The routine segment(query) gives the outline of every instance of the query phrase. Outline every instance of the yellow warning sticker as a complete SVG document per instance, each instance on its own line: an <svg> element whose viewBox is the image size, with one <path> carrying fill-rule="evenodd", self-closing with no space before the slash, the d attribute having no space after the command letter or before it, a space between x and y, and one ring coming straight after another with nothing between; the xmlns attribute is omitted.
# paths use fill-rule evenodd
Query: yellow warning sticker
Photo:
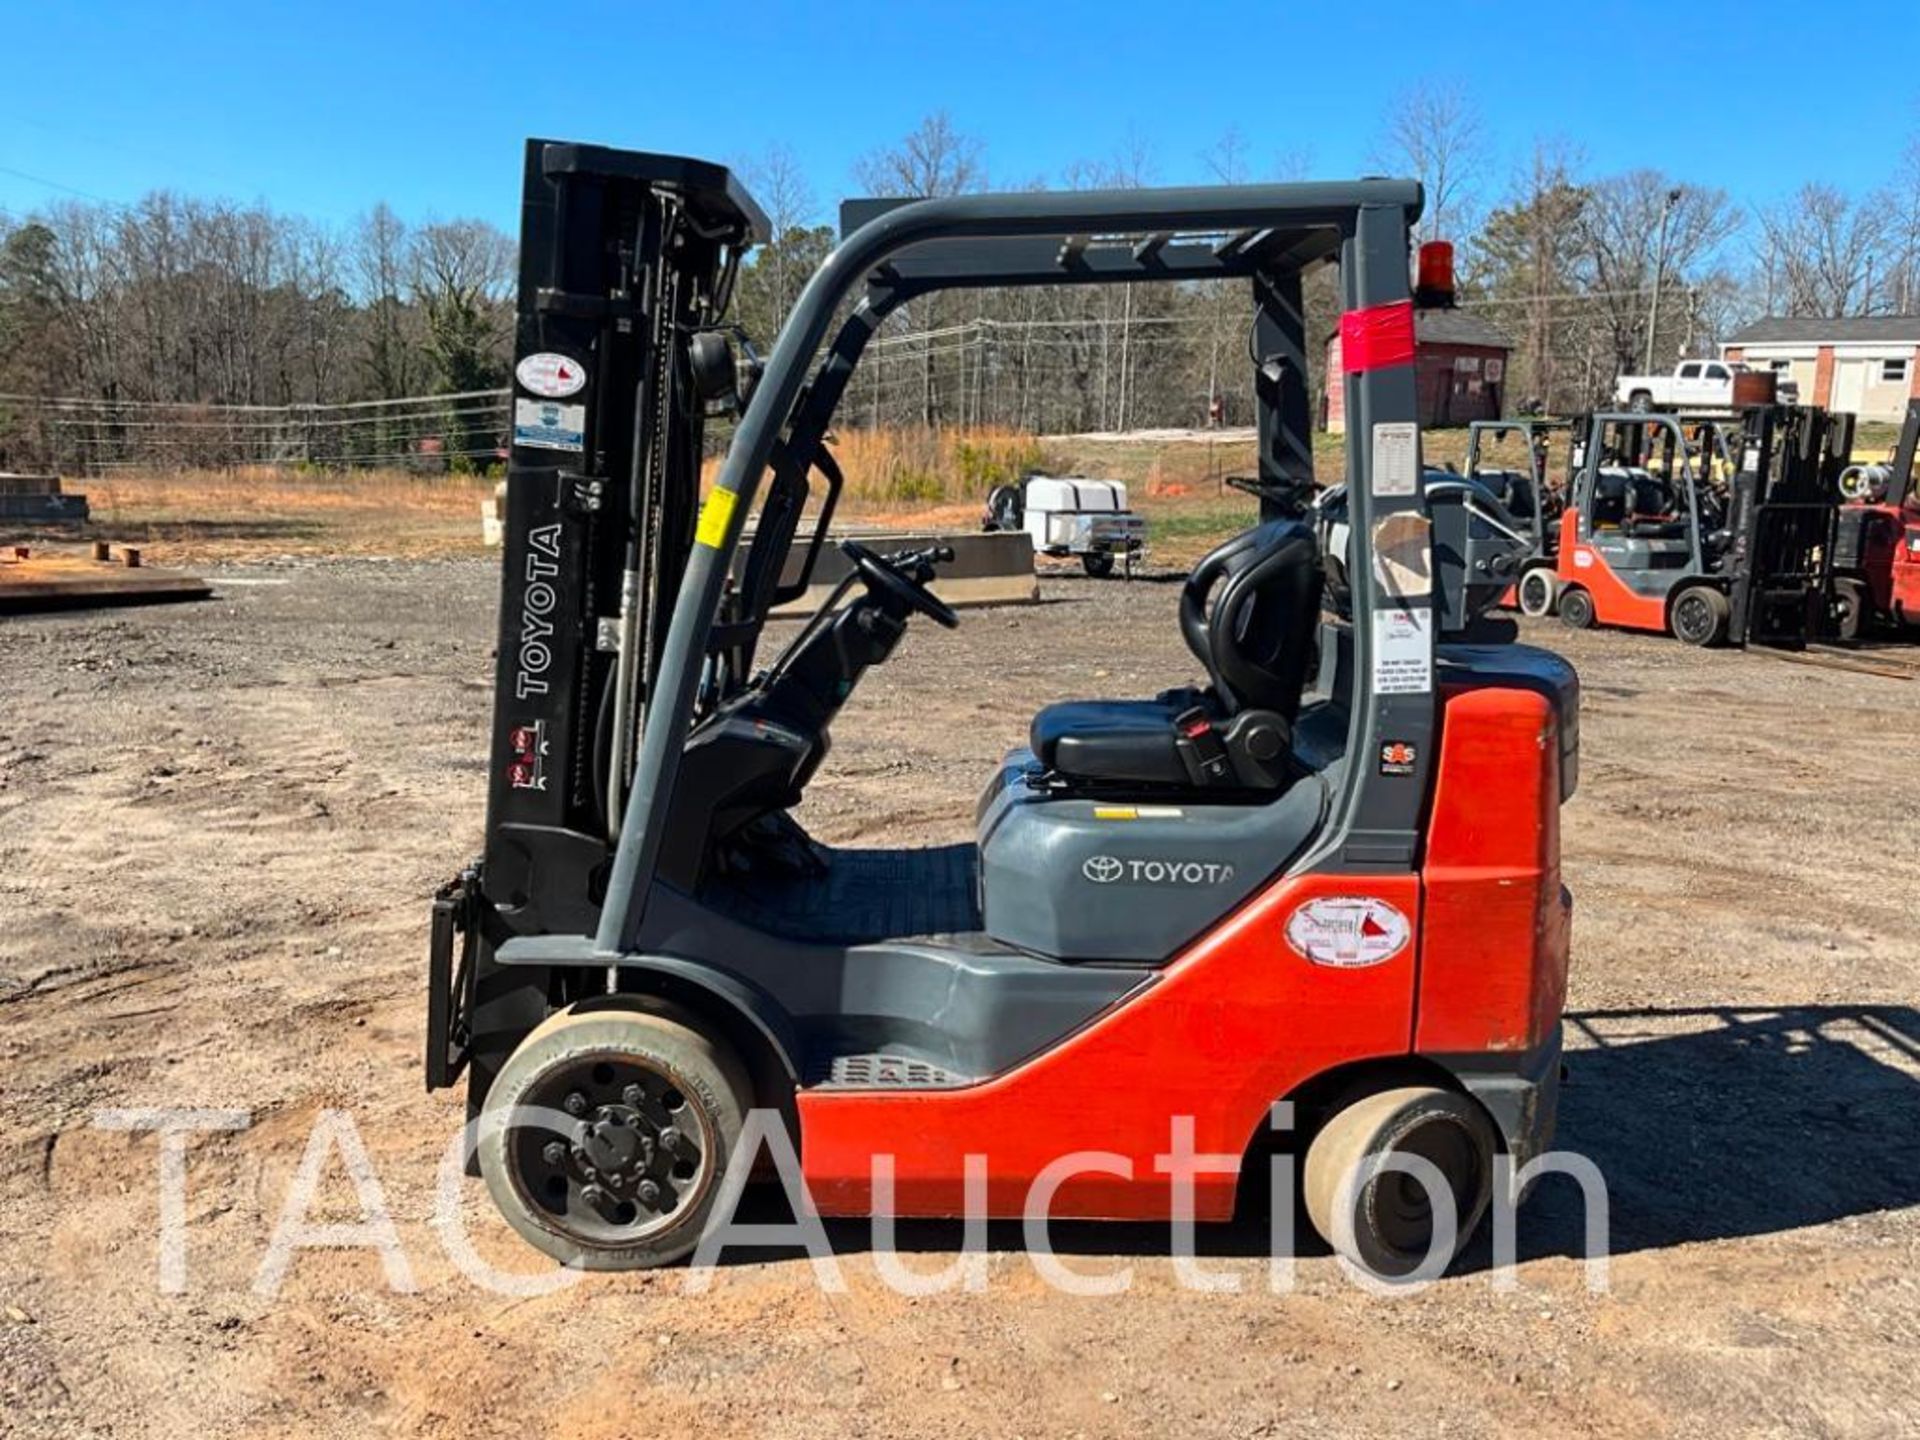
<svg viewBox="0 0 1920 1440"><path fill-rule="evenodd" d="M716 487L709 495L702 507L696 530L696 544L719 550L724 543L729 522L736 505L737 497L734 492Z"/></svg>
<svg viewBox="0 0 1920 1440"><path fill-rule="evenodd" d="M1114 806L1112 807L1096 807L1094 813L1095 820L1110 821L1134 820L1139 817L1137 807Z"/></svg>

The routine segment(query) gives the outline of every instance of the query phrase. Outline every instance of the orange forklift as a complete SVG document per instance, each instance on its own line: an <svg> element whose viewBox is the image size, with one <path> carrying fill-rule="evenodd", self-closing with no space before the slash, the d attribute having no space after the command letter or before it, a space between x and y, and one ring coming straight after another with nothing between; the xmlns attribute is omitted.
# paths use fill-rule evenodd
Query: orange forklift
<svg viewBox="0 0 1920 1440"><path fill-rule="evenodd" d="M658 1265L693 1251L767 1116L793 1146L809 1203L826 1216L870 1215L887 1172L892 1214L950 1218L981 1202L992 1217L1019 1217L1043 1187L1055 1218L1225 1220L1275 1142L1297 1148L1307 1214L1322 1233L1381 1275L1419 1267L1449 1206L1464 1245L1501 1185L1551 1141L1572 902L1561 881L1559 813L1577 778L1578 684L1568 664L1542 649L1461 640L1509 581L1460 506L1428 502L1415 394L1414 302L1449 303L1450 266L1426 256L1417 296L1408 271L1421 187L1397 180L855 202L760 371L726 319L731 280L766 222L724 168L681 158L534 140L527 148L514 408L485 852L436 898L428 1004L428 1086L466 1082L480 1174L511 1227L546 1254L589 1269ZM899 306L941 289L1234 281L1249 301L1262 519L1204 559L1167 615L1190 649L1195 683L1153 695L1044 705L982 782L971 841L928 847L822 845L794 812L811 787L834 785L830 728L872 698L860 682L903 644L935 647L962 619L938 594L941 554L842 545L849 574L804 626L771 625L774 605L806 590L817 558L842 478L826 438L863 350ZM1313 476L1303 276L1338 267L1347 405L1349 533L1342 606L1323 610L1324 557L1312 526L1284 506ZM739 416L717 483L700 503L703 419ZM1209 1160L1184 1192L1165 1158L1184 1141Z"/></svg>
<svg viewBox="0 0 1920 1440"><path fill-rule="evenodd" d="M1834 591L1833 563L1839 476L1846 469L1853 433L1852 418L1808 407L1762 406L1745 411L1735 432L1720 423L1638 412L1598 413L1590 417L1554 562L1555 607L1563 623L1576 630L1598 625L1670 634L1693 646L1760 643L1797 648L1830 631Z"/></svg>

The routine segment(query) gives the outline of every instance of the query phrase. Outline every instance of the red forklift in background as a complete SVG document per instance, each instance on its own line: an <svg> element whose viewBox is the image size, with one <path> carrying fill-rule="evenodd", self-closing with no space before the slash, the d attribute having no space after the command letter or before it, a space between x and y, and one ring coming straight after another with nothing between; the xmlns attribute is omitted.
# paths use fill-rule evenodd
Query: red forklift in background
<svg viewBox="0 0 1920 1440"><path fill-rule="evenodd" d="M1631 412L1592 415L1554 558L1558 614L1570 629L1600 625L1670 634L1694 646L1759 643L1796 648L1831 631L1838 482L1851 450L1853 418L1806 407L1765 406L1748 409L1733 429L1718 421Z"/></svg>
<svg viewBox="0 0 1920 1440"><path fill-rule="evenodd" d="M1839 510L1835 550L1835 609L1837 634L1843 639L1859 639L1877 625L1908 629L1920 627L1920 493L1916 493L1916 450L1920 448L1920 400L1911 401L1891 459L1885 465L1863 465L1849 469L1841 487L1848 502Z"/></svg>

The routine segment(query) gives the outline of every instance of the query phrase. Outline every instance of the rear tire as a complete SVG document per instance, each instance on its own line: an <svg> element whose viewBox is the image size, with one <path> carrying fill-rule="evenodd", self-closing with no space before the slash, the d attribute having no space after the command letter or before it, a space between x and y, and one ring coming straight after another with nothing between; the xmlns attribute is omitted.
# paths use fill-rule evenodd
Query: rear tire
<svg viewBox="0 0 1920 1440"><path fill-rule="evenodd" d="M1629 397L1629 409L1635 413L1649 413L1652 409L1652 397L1651 392L1644 390L1635 390Z"/></svg>
<svg viewBox="0 0 1920 1440"><path fill-rule="evenodd" d="M564 1009L533 1031L509 1057L488 1094L485 1111L489 1120L523 1106L546 1108L569 1117L564 1128L483 1123L478 1152L481 1171L497 1208L519 1236L557 1261L588 1270L627 1270L669 1264L694 1250L731 1163L753 1096L746 1069L726 1045L699 1030L683 1012L604 999Z"/></svg>
<svg viewBox="0 0 1920 1440"><path fill-rule="evenodd" d="M1845 641L1856 641L1863 635L1867 627L1867 618L1871 610L1871 603L1866 586L1859 580L1843 579L1835 581L1834 598L1834 620L1836 637Z"/></svg>
<svg viewBox="0 0 1920 1440"><path fill-rule="evenodd" d="M1523 614L1538 618L1553 613L1558 596L1558 580L1553 570L1541 564L1524 572L1517 586L1517 606Z"/></svg>
<svg viewBox="0 0 1920 1440"><path fill-rule="evenodd" d="M1674 599L1669 611L1669 625L1675 637L1690 645L1703 648L1720 645L1727 637L1730 619L1730 601L1724 593L1708 586L1694 585L1682 590Z"/></svg>
<svg viewBox="0 0 1920 1440"><path fill-rule="evenodd" d="M1581 630L1591 628L1595 622L1595 609L1591 595L1584 588L1570 587L1561 593L1558 601L1557 612L1562 623L1570 629Z"/></svg>
<svg viewBox="0 0 1920 1440"><path fill-rule="evenodd" d="M1406 1277L1422 1264L1435 1233L1428 1190L1412 1175L1398 1170L1375 1170L1385 1156L1417 1156L1435 1166L1451 1195L1457 1228L1447 1264L1456 1258L1482 1220L1490 1203L1496 1138L1490 1121L1476 1102L1455 1092L1429 1087L1403 1087L1366 1096L1336 1111L1309 1143L1303 1173L1303 1192L1309 1217L1323 1239L1382 1279Z"/></svg>
<svg viewBox="0 0 1920 1440"><path fill-rule="evenodd" d="M1114 554L1110 551L1090 551L1082 554L1081 561L1086 574L1091 578L1102 579L1110 577L1115 567Z"/></svg>

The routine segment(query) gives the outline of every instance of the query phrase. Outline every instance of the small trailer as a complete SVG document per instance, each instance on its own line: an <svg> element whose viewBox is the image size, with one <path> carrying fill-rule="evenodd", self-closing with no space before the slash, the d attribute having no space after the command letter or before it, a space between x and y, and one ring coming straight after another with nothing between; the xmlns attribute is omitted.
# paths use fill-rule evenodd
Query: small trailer
<svg viewBox="0 0 1920 1440"><path fill-rule="evenodd" d="M1124 482L1083 477L1051 477L1035 474L1018 484L999 485L990 494L983 528L989 531L1025 530L1031 537L1035 552L1061 558L1077 556L1089 577L1102 578L1112 575L1117 554L1130 578L1134 558L1145 548L1146 519L1128 508L1127 488Z"/></svg>

